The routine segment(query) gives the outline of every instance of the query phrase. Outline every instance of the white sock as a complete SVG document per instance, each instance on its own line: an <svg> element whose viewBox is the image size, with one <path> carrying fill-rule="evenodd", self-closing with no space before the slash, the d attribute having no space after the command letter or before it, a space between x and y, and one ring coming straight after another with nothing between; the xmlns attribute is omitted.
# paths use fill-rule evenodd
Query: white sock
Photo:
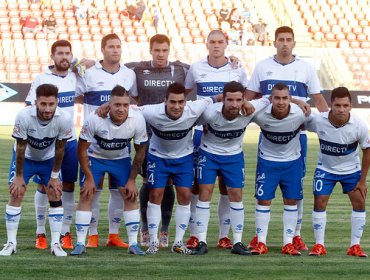
<svg viewBox="0 0 370 280"><path fill-rule="evenodd" d="M294 236L295 228L297 224L297 220L298 214L297 205L284 205L283 220L283 225L284 230L283 235L283 244L285 245L292 242Z"/></svg>
<svg viewBox="0 0 370 280"><path fill-rule="evenodd" d="M191 213L190 208L190 204L186 205L180 205L178 204L176 208L175 217L176 226L175 243L183 242L183 238L189 222L189 220Z"/></svg>
<svg viewBox="0 0 370 280"><path fill-rule="evenodd" d="M360 240L362 236L365 227L366 221L366 211L361 212L352 210L351 223L352 227L351 234L351 246L355 245L356 244L360 244Z"/></svg>
<svg viewBox="0 0 370 280"><path fill-rule="evenodd" d="M140 213L139 209L134 209L136 210L125 211L124 210L123 215L125 223L128 236L129 244L130 246L136 243L137 243L140 221Z"/></svg>
<svg viewBox="0 0 370 280"><path fill-rule="evenodd" d="M62 197L62 201L64 212L61 234L64 235L68 232L70 233L70 227L72 223L73 215L75 209L74 196L74 192L69 192L63 191Z"/></svg>
<svg viewBox="0 0 370 280"><path fill-rule="evenodd" d="M314 232L315 242L316 244L320 244L324 245L325 233L326 224L327 220L326 215L327 217L326 211L322 211L318 212L316 211L312 211L312 223Z"/></svg>
<svg viewBox="0 0 370 280"><path fill-rule="evenodd" d="M196 236L197 233L195 219L196 212L196 208L197 202L199 198L199 195L193 194L191 194L191 200L190 207L191 215L189 221L189 226L190 236Z"/></svg>
<svg viewBox="0 0 370 280"><path fill-rule="evenodd" d="M37 190L36 190L34 198L35 211L36 215L36 221L37 225L36 234L45 234L46 232L45 226L46 222L47 207L48 203L48 199L46 193L43 193Z"/></svg>
<svg viewBox="0 0 370 280"><path fill-rule="evenodd" d="M6 213L5 217L6 221L7 237L7 243L11 242L16 245L17 243L17 232L21 215L21 207L17 207L11 206L7 204L6 207Z"/></svg>
<svg viewBox="0 0 370 280"><path fill-rule="evenodd" d="M89 228L90 222L92 218L92 212L90 211L86 211L76 210L76 219L75 223L76 225L77 243L80 244L85 245L86 240L87 232Z"/></svg>
<svg viewBox="0 0 370 280"><path fill-rule="evenodd" d="M268 231L268 227L269 225L271 212L270 211L270 206L264 206L257 204L256 206L255 219L256 227L256 231L258 238L258 242L263 242L261 243L267 244L266 242Z"/></svg>
<svg viewBox="0 0 370 280"><path fill-rule="evenodd" d="M297 202L298 215L297 224L296 224L294 236L300 236L301 234L302 221L303 215L303 199L299 200Z"/></svg>
<svg viewBox="0 0 370 280"><path fill-rule="evenodd" d="M96 235L98 234L98 230L99 212L100 214L99 207L99 201L101 193L100 189L98 192L98 189L95 193L94 198L92 204L92 211L91 219L89 227L89 235Z"/></svg>
<svg viewBox="0 0 370 280"><path fill-rule="evenodd" d="M121 195L117 189L110 189L110 194L108 206L109 220L109 234L118 234L121 223L123 213L123 209L124 205L122 196Z"/></svg>
<svg viewBox="0 0 370 280"><path fill-rule="evenodd" d="M244 225L244 211L243 202L241 201L239 202L230 202L230 221L232 229L233 235L233 244L235 244L242 241L242 236Z"/></svg>
<svg viewBox="0 0 370 280"><path fill-rule="evenodd" d="M219 239L226 237L228 237L229 232L230 228L230 204L229 200L228 195L224 195L220 194L220 197L218 205L218 209L219 227Z"/></svg>
<svg viewBox="0 0 370 280"><path fill-rule="evenodd" d="M196 221L197 235L199 239L199 241L204 241L202 242L207 243L206 240L207 233L209 220L210 218L210 201L205 201L205 202L198 200L196 208Z"/></svg>
<svg viewBox="0 0 370 280"><path fill-rule="evenodd" d="M157 204L152 203L148 201L147 212L148 229L150 237L150 243L159 243L158 238L158 229L161 218L161 206Z"/></svg>
<svg viewBox="0 0 370 280"><path fill-rule="evenodd" d="M63 213L64 211L62 207L50 207L49 210L49 222L51 234L51 243L52 245L56 243L59 244L60 240L60 234L62 226L63 218Z"/></svg>

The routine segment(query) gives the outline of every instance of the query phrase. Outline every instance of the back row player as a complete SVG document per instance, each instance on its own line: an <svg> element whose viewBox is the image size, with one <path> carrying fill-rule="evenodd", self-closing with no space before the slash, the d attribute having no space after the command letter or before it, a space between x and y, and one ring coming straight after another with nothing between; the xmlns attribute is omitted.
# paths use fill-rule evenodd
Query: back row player
<svg viewBox="0 0 370 280"><path fill-rule="evenodd" d="M74 209L74 184L77 179L78 162L76 153L77 145L76 136L74 128L74 104L76 84L76 75L69 70L72 59L72 48L70 42L64 40L60 40L53 43L51 49L51 55L54 65L48 67L44 73L37 76L32 84L29 92L25 101L27 105L31 105L35 104L36 98L36 89L43 84L52 84L58 88L58 107L62 110L67 112L69 116L69 124L72 131L72 136L66 144L61 170L61 175L63 183L63 191L62 198L64 213L61 234L61 243L64 249L69 249L73 248L71 240L70 230ZM48 246L45 233L46 211L48 201L45 188L41 183L40 177L33 179L39 184L36 192L34 198L37 225L36 236L36 248L45 250Z"/></svg>
<svg viewBox="0 0 370 280"><path fill-rule="evenodd" d="M208 35L206 45L209 53L207 57L191 65L185 81L185 87L189 93L195 87L198 100L199 99L223 93L223 89L225 84L232 81L240 82L245 88L247 85L247 76L243 67L234 67L229 59L225 56L225 52L227 45L227 41L223 32L219 30L213 30ZM219 179L220 194L221 193L218 207L219 225L219 238L218 247L231 249L232 243L228 236L230 228L230 205L226 188ZM191 205L190 232L190 237L187 243L188 248L196 248L198 244L198 239L196 235L195 214L199 190L196 182L192 190ZM197 150L200 144L200 140L202 133L202 127L197 125L193 138L195 150Z"/></svg>
<svg viewBox="0 0 370 280"><path fill-rule="evenodd" d="M175 82L183 84L185 80L189 66L179 61L169 62L168 59L170 48L170 41L167 36L161 34L157 34L150 39L150 52L152 56L152 60L139 62L128 63L125 65L135 71L138 91L137 94L132 94L133 98L141 105L157 104L163 102L168 86ZM174 193L172 184L168 184L165 190L164 199L161 205L161 209L162 223L160 235L160 245L168 247L168 227L171 219L174 200ZM142 222L141 235L142 239L141 246L148 245L149 239L146 212L149 195L145 177L144 173L144 182L140 192L140 207ZM215 56L211 51L210 53L210 63L214 63L213 61ZM230 57L230 61L232 61L234 66L238 60L234 57ZM221 56L224 60L224 48L217 56ZM219 86L215 86L216 91L222 92ZM224 36L221 32L224 43L226 48L226 41ZM232 69L228 63L226 69ZM149 138L151 133L149 128L148 130ZM215 63L214 67L219 67ZM220 82L223 87L224 82ZM223 67L221 71L225 71ZM229 82L229 79L224 80Z"/></svg>

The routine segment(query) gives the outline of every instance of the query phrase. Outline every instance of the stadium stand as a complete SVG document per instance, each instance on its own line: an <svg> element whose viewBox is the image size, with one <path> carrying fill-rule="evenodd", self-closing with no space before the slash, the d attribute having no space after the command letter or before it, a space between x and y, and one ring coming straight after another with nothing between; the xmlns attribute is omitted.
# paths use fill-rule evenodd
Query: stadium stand
<svg viewBox="0 0 370 280"><path fill-rule="evenodd" d="M0 80L10 82L29 82L48 65L49 46L55 39L66 39L72 42L75 57L100 58L100 40L106 34L116 32L124 42L124 59L128 61L148 59L148 39L157 32L168 34L172 42L170 59L178 59L189 63L206 56L205 39L210 30L219 28L217 13L223 1L201 0L184 1L180 0L146 0L147 14L140 22L134 21L123 15L122 10L127 5L127 0L93 0L97 10L97 16L88 20L77 19L73 13L73 0L54 0L50 8L45 9L38 4L29 4L27 0L0 1L0 28L1 34L0 57ZM283 24L294 25L297 35L298 45L304 47L318 47L337 48L336 59L324 54L323 68L331 84L338 84L338 60L346 65L340 69L348 69L344 73L347 82L357 89L368 89L370 68L369 54L370 48L370 12L366 1L320 0L250 1L236 0L225 2L231 7L236 7L241 10L252 9L256 11L258 17L268 19L267 31L271 34L276 27ZM56 20L56 33L40 30L37 34L27 33L22 37L20 19L31 12L40 22L52 14ZM252 47L230 46L230 51L241 59L248 73L252 72L255 62L260 59L259 51ZM159 8L159 24L157 30L152 26L150 13L153 13L153 4ZM307 36L313 39L307 41Z"/></svg>

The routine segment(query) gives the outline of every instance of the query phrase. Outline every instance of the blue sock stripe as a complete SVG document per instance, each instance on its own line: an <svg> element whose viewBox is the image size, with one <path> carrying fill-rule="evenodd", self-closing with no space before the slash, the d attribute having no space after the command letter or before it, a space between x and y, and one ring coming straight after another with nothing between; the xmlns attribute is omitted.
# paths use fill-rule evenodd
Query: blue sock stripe
<svg viewBox="0 0 370 280"><path fill-rule="evenodd" d="M50 214L47 216L52 217L60 217L64 215L62 214Z"/></svg>
<svg viewBox="0 0 370 280"><path fill-rule="evenodd" d="M353 212L363 213L367 211L365 210L356 210L352 209Z"/></svg>
<svg viewBox="0 0 370 280"><path fill-rule="evenodd" d="M210 207L204 207L196 206L196 208L201 209L210 209Z"/></svg>
<svg viewBox="0 0 370 280"><path fill-rule="evenodd" d="M17 214L10 214L6 212L6 215L14 217L21 215L21 212L20 212Z"/></svg>
<svg viewBox="0 0 370 280"><path fill-rule="evenodd" d="M268 213L271 211L269 210L264 210L256 209L256 212L264 213Z"/></svg>
<svg viewBox="0 0 370 280"><path fill-rule="evenodd" d="M291 212L296 212L299 210L297 209L288 209L284 208L284 211Z"/></svg>
<svg viewBox="0 0 370 280"><path fill-rule="evenodd" d="M129 222L131 223L126 223L125 226L129 226L133 225L140 224L140 222Z"/></svg>
<svg viewBox="0 0 370 280"><path fill-rule="evenodd" d="M42 192L41 190L37 189L36 190L36 191L42 194L46 194L46 192Z"/></svg>
<svg viewBox="0 0 370 280"><path fill-rule="evenodd" d="M312 210L315 212L321 213L326 211L326 209L324 210Z"/></svg>
<svg viewBox="0 0 370 280"><path fill-rule="evenodd" d="M89 226L91 224L77 224L76 222L75 226Z"/></svg>
<svg viewBox="0 0 370 280"><path fill-rule="evenodd" d="M237 211L241 211L245 209L243 208L236 208L230 207L230 209Z"/></svg>

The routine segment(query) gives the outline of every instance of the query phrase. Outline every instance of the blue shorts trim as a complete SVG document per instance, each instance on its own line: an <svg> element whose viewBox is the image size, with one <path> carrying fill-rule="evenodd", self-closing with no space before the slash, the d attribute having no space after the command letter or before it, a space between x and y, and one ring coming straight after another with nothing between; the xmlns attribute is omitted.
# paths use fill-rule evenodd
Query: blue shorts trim
<svg viewBox="0 0 370 280"><path fill-rule="evenodd" d="M180 158L174 159L166 159L158 157L149 153L147 159L147 182L149 188L164 188L166 185L169 178L173 179L173 184L177 187L183 187L192 188L193 183L194 179L194 161L193 154L188 155Z"/></svg>
<svg viewBox="0 0 370 280"><path fill-rule="evenodd" d="M129 157L121 159L112 160L95 158L93 157L89 157L90 161L90 167L94 180L97 189L98 189L98 185L101 178L107 173L110 175L110 184L109 189L116 189L120 187L124 187L128 180L131 170L131 160ZM85 180L85 177L81 171L82 175L80 178L80 187L82 187Z"/></svg>
<svg viewBox="0 0 370 280"><path fill-rule="evenodd" d="M361 170L354 173L341 175L332 173L316 168L314 175L313 182L313 194L317 196L320 195L331 195L336 184L336 183L340 183L342 185L342 189L343 193L347 193L353 190L356 186L360 179L361 175Z"/></svg>
<svg viewBox="0 0 370 280"><path fill-rule="evenodd" d="M302 180L302 159L298 158L297 160L286 162L278 162L266 160L259 157L257 162L256 175L256 181L255 198L259 200L271 200L275 197L275 193L278 186L280 187L283 197L289 199L295 199L299 200L303 199Z"/></svg>
<svg viewBox="0 0 370 280"><path fill-rule="evenodd" d="M204 149L199 149L199 152L197 168L197 179L199 184L215 184L217 176L222 176L223 182L227 187L234 188L244 188L244 157L243 152L233 155L216 155L203 150Z"/></svg>
<svg viewBox="0 0 370 280"><path fill-rule="evenodd" d="M43 161L35 161L28 159L24 159L23 168L23 177L27 186L29 181L33 176L37 176L39 179L41 184L46 185L48 184L53 167L54 162L54 158ZM16 154L13 148L12 159L8 178L8 182L9 186L13 181L16 173L16 158L15 160Z"/></svg>

